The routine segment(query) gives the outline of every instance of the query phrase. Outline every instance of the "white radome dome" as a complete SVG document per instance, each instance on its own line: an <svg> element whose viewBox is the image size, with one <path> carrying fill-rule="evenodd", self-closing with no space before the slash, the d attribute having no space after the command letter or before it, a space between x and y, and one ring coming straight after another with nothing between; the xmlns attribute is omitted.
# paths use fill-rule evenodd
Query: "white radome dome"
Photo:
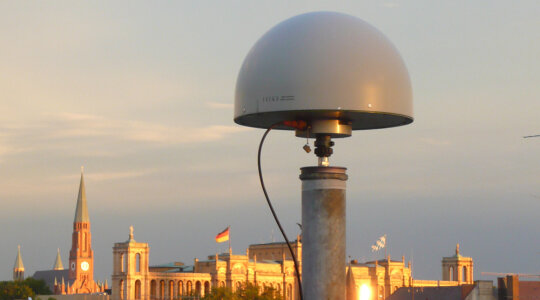
<svg viewBox="0 0 540 300"><path fill-rule="evenodd" d="M314 12L293 17L278 24L260 38L250 50L241 67L237 81L235 98L234 121L239 124L252 127L267 128L278 122L300 120L308 122L324 119L330 119L349 124L353 130L384 128L405 125L413 122L412 89L407 69L399 53L389 40L378 30L361 19L345 14L333 12ZM280 125L278 129L294 129Z"/></svg>

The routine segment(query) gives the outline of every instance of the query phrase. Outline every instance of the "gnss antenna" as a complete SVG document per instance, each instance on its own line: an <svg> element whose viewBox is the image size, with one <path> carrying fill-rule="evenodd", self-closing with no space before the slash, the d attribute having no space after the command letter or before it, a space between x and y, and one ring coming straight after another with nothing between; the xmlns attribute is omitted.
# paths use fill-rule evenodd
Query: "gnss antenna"
<svg viewBox="0 0 540 300"><path fill-rule="evenodd" d="M318 158L318 165L301 168L302 194L302 271L297 270L300 297L308 300L327 299L345 299L345 261L345 212L346 168L330 166L329 158L333 153L334 139L352 136L352 131L394 127L413 123L412 91L409 77L405 64L395 47L381 32L362 20L346 14L331 12L314 12L293 17L278 24L262 36L250 50L241 67L236 84L234 122L246 126L267 129L260 144L259 153L259 171L264 193L295 260L294 254L269 201L260 170L260 154L264 140L271 129L294 130L297 137L315 139L315 154ZM303 293L300 285L300 273L303 279Z"/></svg>

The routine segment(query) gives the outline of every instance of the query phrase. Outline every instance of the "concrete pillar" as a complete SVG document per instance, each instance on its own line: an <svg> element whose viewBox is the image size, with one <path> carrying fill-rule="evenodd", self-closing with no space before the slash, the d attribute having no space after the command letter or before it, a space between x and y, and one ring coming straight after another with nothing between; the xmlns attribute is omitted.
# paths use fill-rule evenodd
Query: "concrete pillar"
<svg viewBox="0 0 540 300"><path fill-rule="evenodd" d="M346 221L345 217L346 201L346 168L338 167L303 167L301 171L300 179L302 180L302 240L303 244L302 263L302 279L304 299L314 300L321 299L346 299L346 258L345 254L346 246Z"/></svg>

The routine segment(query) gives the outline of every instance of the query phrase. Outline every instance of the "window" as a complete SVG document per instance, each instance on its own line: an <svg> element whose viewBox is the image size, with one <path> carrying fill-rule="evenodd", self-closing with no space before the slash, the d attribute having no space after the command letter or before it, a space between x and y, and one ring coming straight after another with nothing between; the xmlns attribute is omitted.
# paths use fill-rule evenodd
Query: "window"
<svg viewBox="0 0 540 300"><path fill-rule="evenodd" d="M125 255L123 252L121 255L120 253L121 268L122 269L119 271L124 272L126 271L125 260Z"/></svg>
<svg viewBox="0 0 540 300"><path fill-rule="evenodd" d="M156 295L156 291L157 285L155 280L152 280L150 286L150 295L151 299L155 299L157 298Z"/></svg>
<svg viewBox="0 0 540 300"><path fill-rule="evenodd" d="M140 280L137 280L135 283L135 299L141 299L141 284Z"/></svg>
<svg viewBox="0 0 540 300"><path fill-rule="evenodd" d="M124 299L124 280L120 280L119 285L119 289L120 299Z"/></svg>
<svg viewBox="0 0 540 300"><path fill-rule="evenodd" d="M178 284L178 296L182 296L184 291L183 281L179 281Z"/></svg>

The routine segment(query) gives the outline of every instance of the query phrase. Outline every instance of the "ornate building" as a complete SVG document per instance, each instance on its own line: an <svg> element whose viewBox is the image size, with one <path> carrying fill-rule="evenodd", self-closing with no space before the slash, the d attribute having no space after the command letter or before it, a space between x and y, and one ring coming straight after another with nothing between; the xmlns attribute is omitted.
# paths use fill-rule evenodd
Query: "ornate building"
<svg viewBox="0 0 540 300"><path fill-rule="evenodd" d="M69 257L69 272L70 290L67 294L85 294L100 291L93 279L93 251L91 247L91 239L90 222L88 213L85 189L83 172L81 172L80 184L73 226L72 241L72 246Z"/></svg>
<svg viewBox="0 0 540 300"><path fill-rule="evenodd" d="M102 292L109 287L105 284L95 282L93 276L94 257L91 245L91 229L87 205L84 179L84 175L81 168L81 175L74 220L73 224L72 245L69 255L69 259L68 270L64 270L60 255L60 251L58 250L55 262L52 270L38 271L33 275L34 278L44 280L55 294L88 294Z"/></svg>
<svg viewBox="0 0 540 300"><path fill-rule="evenodd" d="M459 244L456 245L455 255L451 257L444 257L442 261L442 276L443 280L450 281L456 281L460 283L471 284L473 283L473 262L472 258L468 257L464 257L460 255L459 250Z"/></svg>
<svg viewBox="0 0 540 300"><path fill-rule="evenodd" d="M261 290L268 286L277 290L285 300L298 300L297 285L293 263L287 245L283 243L274 243L250 245L245 255L234 255L230 252L208 256L206 260L195 259L193 265L187 266L179 262L149 267L149 247L147 243L139 243L134 240L132 227L127 241L113 244L112 300L148 299L182 299L183 296L196 295L204 296L214 287L227 287L235 290L246 282L255 283ZM389 256L384 260L359 263L353 259L347 267L347 299L354 300L359 299L359 291L363 288L369 288L374 299L385 299L401 287L422 287L457 286L469 283L469 281L460 281L454 276L455 281L441 280L414 280L411 273L411 262L406 263L403 256L401 261L391 260ZM302 241L300 236L292 244L293 251L298 257L301 266ZM463 261L471 261L466 270L472 274L472 259L461 257ZM442 266L444 271L447 261L444 257Z"/></svg>
<svg viewBox="0 0 540 300"><path fill-rule="evenodd" d="M207 260L194 259L194 265L188 266L178 262L163 265L149 266L149 248L147 243L139 243L134 240L132 226L128 241L114 244L113 253L112 299L178 299L183 296L192 295L198 295L203 296L209 292L212 287L228 287L235 290L247 281L257 284L260 288L271 287L279 291L288 300L297 299L295 286L296 282L293 261L287 259L281 243L272 244L271 249L264 249L258 245L253 246L248 249L246 255L234 255L230 252L208 256ZM301 242L295 241L294 245L295 249L301 249ZM269 255L274 255L274 259L267 259ZM262 258L258 258L256 253L260 253ZM251 253L253 247L255 253Z"/></svg>
<svg viewBox="0 0 540 300"><path fill-rule="evenodd" d="M20 250L20 244L18 247L18 251L13 269L13 280L15 281L19 281L24 280L24 267Z"/></svg>

